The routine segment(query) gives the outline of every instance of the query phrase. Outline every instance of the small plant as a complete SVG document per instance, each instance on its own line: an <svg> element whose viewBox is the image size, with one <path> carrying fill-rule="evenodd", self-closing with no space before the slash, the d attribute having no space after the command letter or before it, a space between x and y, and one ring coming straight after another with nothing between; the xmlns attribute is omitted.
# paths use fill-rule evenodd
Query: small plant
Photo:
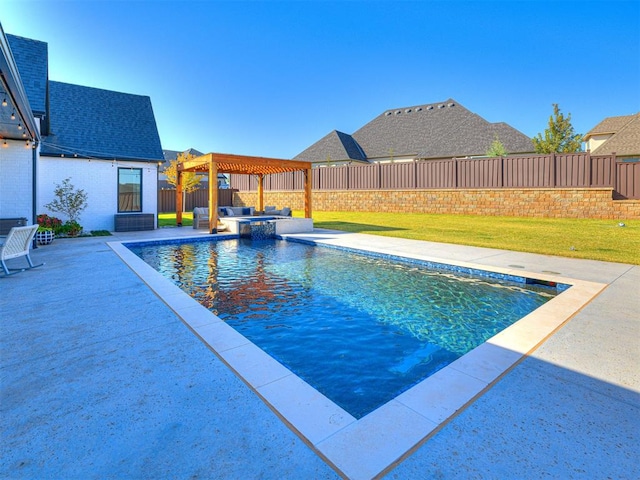
<svg viewBox="0 0 640 480"><path fill-rule="evenodd" d="M60 236L75 237L81 234L83 229L81 225L76 221L67 221L61 226L60 231Z"/></svg>
<svg viewBox="0 0 640 480"><path fill-rule="evenodd" d="M490 157L497 157L506 156L507 152L504 146L497 135L496 135L491 145L485 154Z"/></svg>
<svg viewBox="0 0 640 480"><path fill-rule="evenodd" d="M92 236L109 236L113 235L107 230L93 230L90 232Z"/></svg>
<svg viewBox="0 0 640 480"><path fill-rule="evenodd" d="M58 218L50 216L46 214L39 214L36 219L39 226L38 231L47 231L46 229L50 230L57 234L58 234L62 226L62 220Z"/></svg>
<svg viewBox="0 0 640 480"><path fill-rule="evenodd" d="M68 217L68 221L63 226L61 233L68 236L77 236L82 232L82 228L78 222L81 212L87 208L87 201L88 195L84 190L80 189L76 190L72 184L70 178L66 178L62 183L57 185L54 191L55 199L44 206L54 212L60 212L64 214Z"/></svg>

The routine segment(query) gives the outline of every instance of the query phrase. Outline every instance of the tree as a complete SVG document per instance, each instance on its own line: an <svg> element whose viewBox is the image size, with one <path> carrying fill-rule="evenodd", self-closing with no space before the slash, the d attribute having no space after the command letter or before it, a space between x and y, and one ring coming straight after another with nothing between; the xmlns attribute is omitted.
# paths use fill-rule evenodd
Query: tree
<svg viewBox="0 0 640 480"><path fill-rule="evenodd" d="M177 186L177 164L196 157L195 155L183 152L177 154L177 158L171 161L169 165L164 172L167 178L167 182L172 185ZM183 192L187 194L199 189L201 180L200 176L193 172L183 172L181 176L182 180Z"/></svg>
<svg viewBox="0 0 640 480"><path fill-rule="evenodd" d="M485 154L490 157L495 157L506 156L507 154L506 150L504 146L497 135L496 135L491 145Z"/></svg>
<svg viewBox="0 0 640 480"><path fill-rule="evenodd" d="M532 139L537 153L568 153L581 151L582 146L581 142L582 134L574 134L574 129L571 123L571 113L566 117L561 113L558 104L553 104L554 111L553 115L549 117L548 127L544 133L544 137L540 133Z"/></svg>
<svg viewBox="0 0 640 480"><path fill-rule="evenodd" d="M77 223L81 212L88 207L87 202L88 195L83 189L75 190L75 186L70 183L71 179L67 178L60 184L56 185L54 192L55 199L51 202L45 205L46 208L54 212L59 212L65 214L68 218L68 222L73 223Z"/></svg>

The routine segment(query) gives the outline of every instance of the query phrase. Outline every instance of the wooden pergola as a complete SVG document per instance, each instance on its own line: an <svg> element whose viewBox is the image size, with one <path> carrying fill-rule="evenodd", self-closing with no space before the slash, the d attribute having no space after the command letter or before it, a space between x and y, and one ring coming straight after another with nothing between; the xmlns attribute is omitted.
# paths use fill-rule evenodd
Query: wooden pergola
<svg viewBox="0 0 640 480"><path fill-rule="evenodd" d="M176 211L176 224L182 225L183 198L182 172L194 172L199 173L208 172L209 196L209 230L211 234L217 232L218 208L218 188L217 177L219 173L254 175L258 176L258 211L264 211L264 201L263 180L265 175L298 171L304 171L304 208L305 218L311 218L312 209L311 204L311 163L300 161L215 153L209 153L177 164Z"/></svg>

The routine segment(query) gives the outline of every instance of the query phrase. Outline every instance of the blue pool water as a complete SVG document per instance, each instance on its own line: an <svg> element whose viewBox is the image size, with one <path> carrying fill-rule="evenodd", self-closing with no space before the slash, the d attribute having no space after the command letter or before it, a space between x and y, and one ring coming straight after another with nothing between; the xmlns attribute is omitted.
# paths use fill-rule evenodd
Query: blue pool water
<svg viewBox="0 0 640 480"><path fill-rule="evenodd" d="M355 417L360 418L463 355L554 297L557 289L437 269L429 269L415 262L403 262L336 249L280 240L260 241L234 239L173 244L127 246L137 255L281 363Z"/></svg>

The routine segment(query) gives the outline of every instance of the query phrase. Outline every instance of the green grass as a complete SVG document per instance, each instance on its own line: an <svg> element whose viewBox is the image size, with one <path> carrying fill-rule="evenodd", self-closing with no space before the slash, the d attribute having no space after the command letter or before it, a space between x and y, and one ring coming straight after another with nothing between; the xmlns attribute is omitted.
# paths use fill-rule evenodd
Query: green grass
<svg viewBox="0 0 640 480"><path fill-rule="evenodd" d="M477 216L421 214L401 214L362 212L333 212L313 211L314 227L385 236L510 250L583 259L589 259L640 265L640 221L634 220L629 221L623 220L625 227L618 226L619 220L559 219ZM175 214L160 214L160 224L175 225ZM184 213L183 225L192 225L191 214ZM296 211L293 216L302 216L302 212Z"/></svg>
<svg viewBox="0 0 640 480"><path fill-rule="evenodd" d="M159 227L176 227L176 213L158 213ZM183 226L193 226L193 212L184 212L182 216L182 222Z"/></svg>

